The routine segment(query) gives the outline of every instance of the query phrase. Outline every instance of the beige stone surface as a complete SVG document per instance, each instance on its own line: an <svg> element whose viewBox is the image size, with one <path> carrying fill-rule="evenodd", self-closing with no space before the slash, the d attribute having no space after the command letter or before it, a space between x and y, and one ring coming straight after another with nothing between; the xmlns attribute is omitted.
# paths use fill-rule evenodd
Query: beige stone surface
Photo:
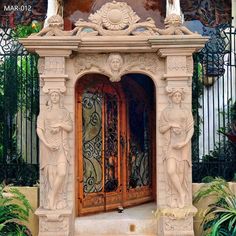
<svg viewBox="0 0 236 236"><path fill-rule="evenodd" d="M102 235L107 236L112 235L116 236L125 235L134 235L151 236L157 234L157 228L155 212L156 212L156 203L149 203L138 206L130 208L124 209L123 213L118 213L117 211L102 213L96 215L80 217L76 218L75 223L75 236L94 235ZM87 227L90 225L91 227Z"/></svg>

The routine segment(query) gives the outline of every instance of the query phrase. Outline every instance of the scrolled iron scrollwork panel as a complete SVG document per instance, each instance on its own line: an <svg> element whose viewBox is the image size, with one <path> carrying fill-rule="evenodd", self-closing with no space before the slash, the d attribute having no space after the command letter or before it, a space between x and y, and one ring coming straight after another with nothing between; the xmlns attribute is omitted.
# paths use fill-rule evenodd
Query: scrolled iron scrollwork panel
<svg viewBox="0 0 236 236"><path fill-rule="evenodd" d="M103 188L103 170L102 147L102 96L101 94L85 92L83 95L82 105L83 139L83 187L84 193L101 192Z"/></svg>
<svg viewBox="0 0 236 236"><path fill-rule="evenodd" d="M118 187L118 163L119 165L118 158L118 100L116 95L106 94L106 99L105 103L106 108L105 121L105 192L109 192L116 191Z"/></svg>

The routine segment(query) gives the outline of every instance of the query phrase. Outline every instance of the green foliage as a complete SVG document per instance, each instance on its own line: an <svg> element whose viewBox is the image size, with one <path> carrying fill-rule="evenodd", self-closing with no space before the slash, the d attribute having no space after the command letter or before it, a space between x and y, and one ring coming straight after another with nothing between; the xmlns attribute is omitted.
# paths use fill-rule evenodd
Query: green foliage
<svg viewBox="0 0 236 236"><path fill-rule="evenodd" d="M199 57L198 53L193 55L194 63L194 67L192 83L192 110L194 121L194 134L192 138L192 157L193 161L199 159L198 148L199 150L199 137L201 133L200 126L201 122L202 124L202 119L199 115L199 111L198 111L201 106L199 102L199 98L203 93L203 88L202 77L203 73L202 71L202 67L199 61Z"/></svg>
<svg viewBox="0 0 236 236"><path fill-rule="evenodd" d="M42 24L36 21L34 21L29 25L17 25L16 29L15 30L17 39L18 38L25 38L34 33L35 33L39 32L42 28Z"/></svg>
<svg viewBox="0 0 236 236"><path fill-rule="evenodd" d="M215 201L208 205L208 208L204 215L204 218L202 223L203 227L203 234L201 235L208 236L236 236L236 197L229 187L228 183L223 179L219 178L215 178L213 181L201 187L195 195L194 198L194 204L210 196L214 196Z"/></svg>
<svg viewBox="0 0 236 236"><path fill-rule="evenodd" d="M202 183L209 183L213 181L214 179L214 177L210 176L206 176L202 179Z"/></svg>
<svg viewBox="0 0 236 236"><path fill-rule="evenodd" d="M29 216L29 214L32 210L32 208L29 202L26 198L18 189L14 188L4 187L1 184L0 189L0 235L5 236L27 236L31 235L31 233L29 229L25 226L25 224L28 220Z"/></svg>

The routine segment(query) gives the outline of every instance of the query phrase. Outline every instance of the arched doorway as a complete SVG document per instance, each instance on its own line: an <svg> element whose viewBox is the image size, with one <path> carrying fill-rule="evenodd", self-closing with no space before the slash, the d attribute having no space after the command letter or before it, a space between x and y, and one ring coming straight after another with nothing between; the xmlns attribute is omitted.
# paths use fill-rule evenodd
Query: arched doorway
<svg viewBox="0 0 236 236"><path fill-rule="evenodd" d="M147 76L139 74L130 74L123 76L121 81L113 83L106 76L98 74L88 74L79 79L76 88L76 126L77 168L76 172L77 176L77 191L76 195L77 203L78 215L82 215L90 213L99 212L115 209L120 206L125 207L135 205L154 200L155 196L155 106L155 96L154 85L151 79Z"/></svg>

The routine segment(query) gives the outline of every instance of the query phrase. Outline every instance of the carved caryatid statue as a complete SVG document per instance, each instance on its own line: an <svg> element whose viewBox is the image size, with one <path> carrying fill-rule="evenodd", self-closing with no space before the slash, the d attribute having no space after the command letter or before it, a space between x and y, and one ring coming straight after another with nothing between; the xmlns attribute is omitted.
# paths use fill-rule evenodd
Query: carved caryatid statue
<svg viewBox="0 0 236 236"><path fill-rule="evenodd" d="M169 207L175 207L182 208L186 205L186 201L191 194L189 184L187 181L189 178L189 172L191 164L190 156L190 141L193 134L193 118L191 112L182 107L182 102L184 98L184 94L183 89L173 89L169 92L170 104L161 113L159 130L163 135L163 160L164 160L168 186L167 187L167 199Z"/></svg>
<svg viewBox="0 0 236 236"><path fill-rule="evenodd" d="M65 186L67 179L68 166L70 155L69 156L68 134L72 129L72 121L69 112L62 106L61 93L57 90L49 90L49 100L46 109L40 112L37 122L37 133L39 137L41 145L40 148L40 167L43 178L43 192L42 207L46 209L62 209L67 207L66 197L65 192Z"/></svg>

